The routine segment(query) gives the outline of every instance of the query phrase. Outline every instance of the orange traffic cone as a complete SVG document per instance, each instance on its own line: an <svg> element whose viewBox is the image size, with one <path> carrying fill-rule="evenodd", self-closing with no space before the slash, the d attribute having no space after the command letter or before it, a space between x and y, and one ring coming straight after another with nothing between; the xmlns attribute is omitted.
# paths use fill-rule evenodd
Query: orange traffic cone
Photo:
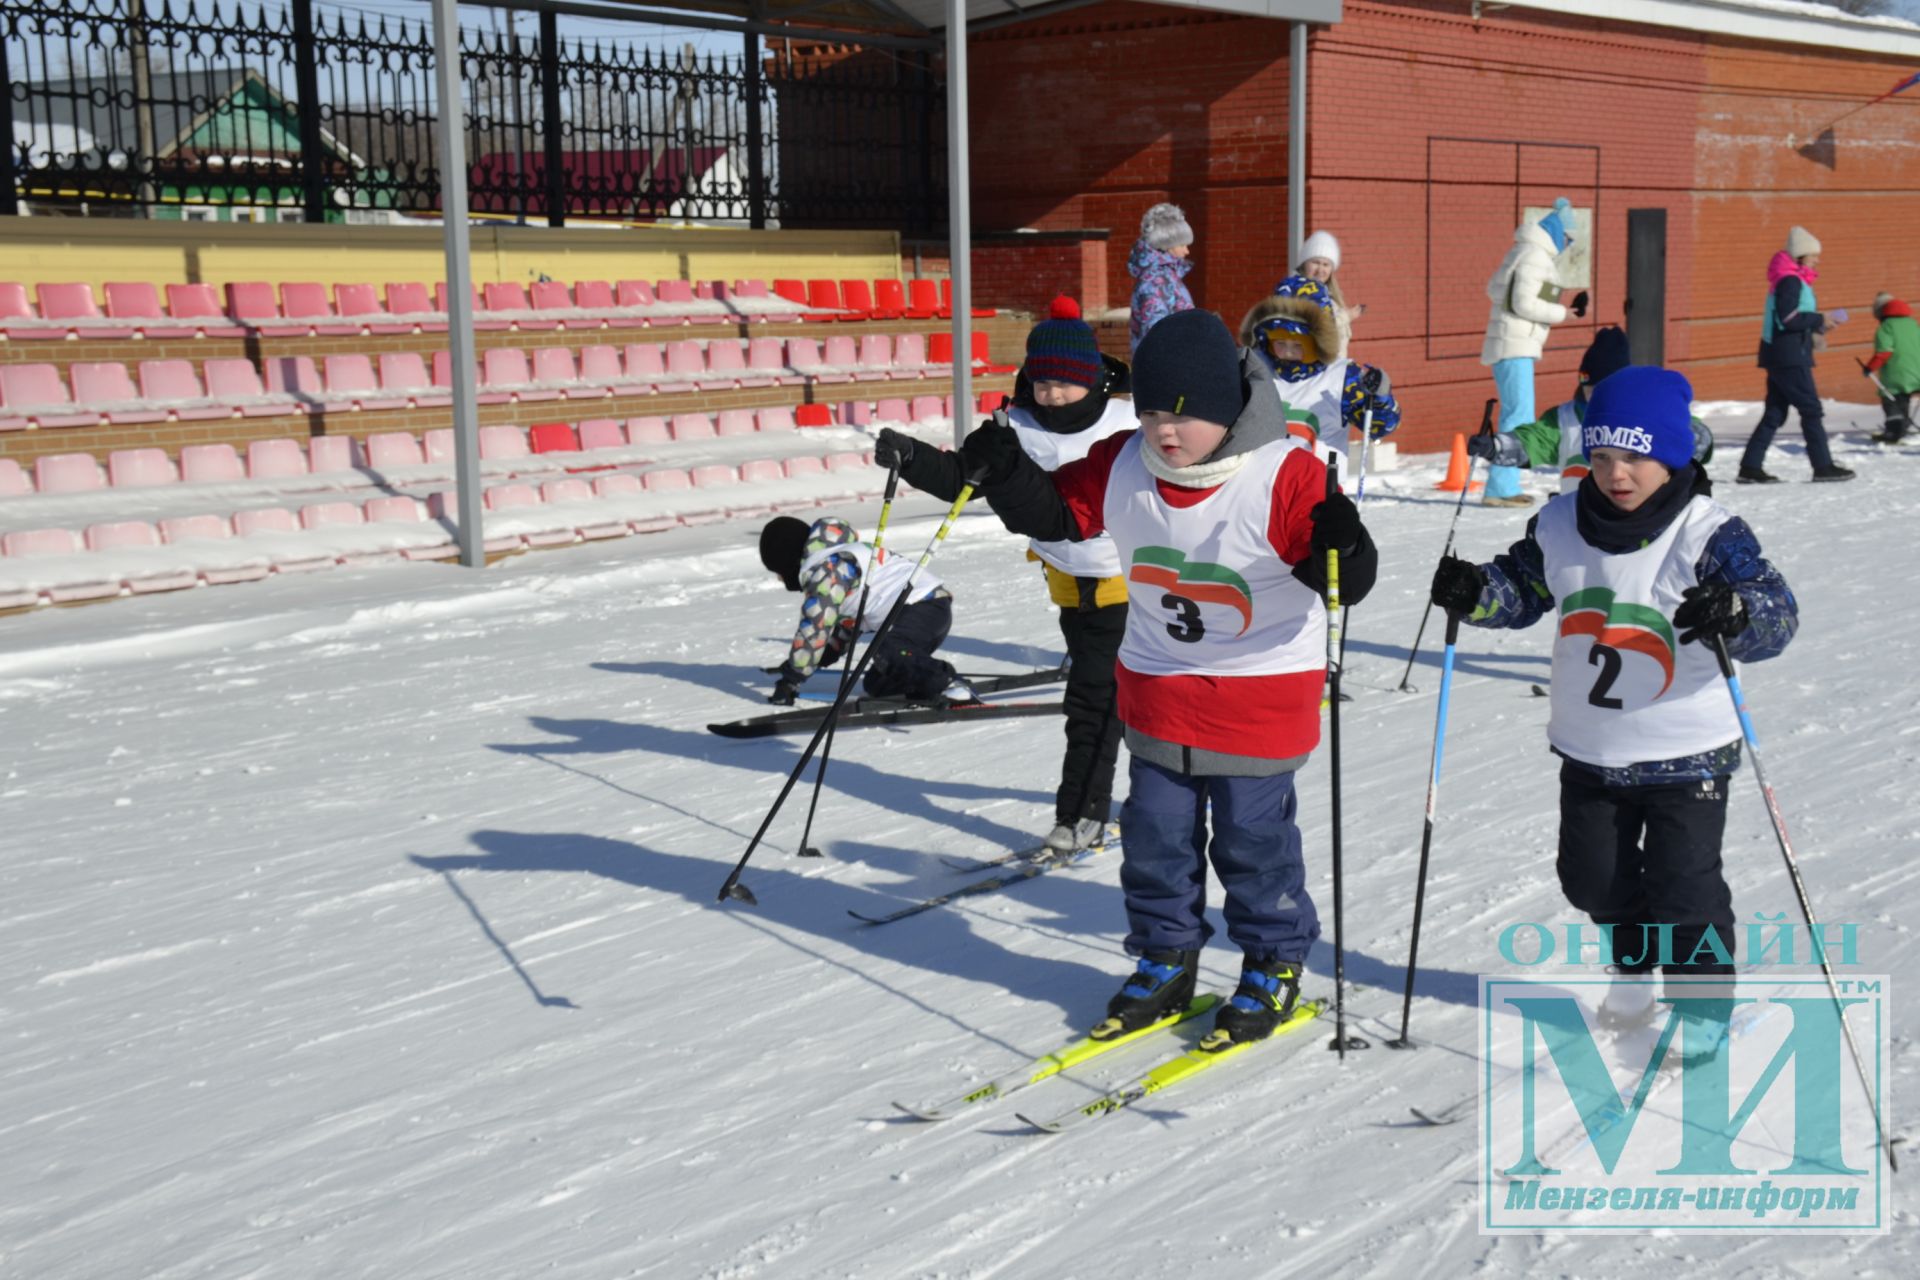
<svg viewBox="0 0 1920 1280"><path fill-rule="evenodd" d="M1435 486L1437 490L1447 492L1459 492L1466 485L1471 467L1471 461L1466 449L1466 437L1463 432L1455 434L1446 478ZM1472 487L1475 492L1481 490L1484 486L1476 481Z"/></svg>

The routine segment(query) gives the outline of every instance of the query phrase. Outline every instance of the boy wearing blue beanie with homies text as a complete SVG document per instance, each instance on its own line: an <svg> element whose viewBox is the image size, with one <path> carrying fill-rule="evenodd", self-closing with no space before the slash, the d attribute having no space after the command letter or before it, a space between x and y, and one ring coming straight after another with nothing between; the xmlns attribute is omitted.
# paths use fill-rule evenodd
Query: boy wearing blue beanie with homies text
<svg viewBox="0 0 1920 1280"><path fill-rule="evenodd" d="M1568 903L1614 931L1615 983L1601 1009L1602 1022L1628 1026L1655 1013L1655 991L1645 978L1659 962L1668 978L1731 975L1734 914L1720 859L1729 779L1739 762L1743 735L1711 645L1720 636L1735 660L1756 661L1780 654L1797 629L1797 602L1744 521L1710 498L1711 484L1692 461L1691 387L1680 374L1660 368L1627 367L1595 386L1584 418L1583 440L1590 473L1574 492L1553 498L1508 552L1481 566L1447 555L1434 574L1431 600L1474 626L1528 627L1558 605L1548 740L1562 760L1558 873ZM1724 1011L1704 1039L1715 1048L1725 1040ZM1702 943L1710 925L1723 947ZM1703 1039L1688 1037L1689 1055Z"/></svg>
<svg viewBox="0 0 1920 1280"><path fill-rule="evenodd" d="M1338 551L1343 602L1364 600L1377 572L1377 554L1350 499L1327 491L1327 466L1293 434L1265 361L1239 347L1219 316L1197 309L1167 316L1146 333L1134 357L1133 396L1141 427L1101 439L1083 458L1048 473L1025 452L1012 429L986 423L967 437L962 452L993 510L1009 529L1048 543L1111 536L1131 599L1116 667L1119 713L1131 757L1129 794L1122 811L1122 882L1129 928L1125 946L1139 961L1093 1034L1107 1039L1151 1024L1186 1007L1194 992L1200 952L1212 931L1205 914L1209 865L1222 884L1228 938L1243 953L1240 981L1201 1047L1212 1050L1269 1037L1294 1014L1303 965L1320 928L1307 883L1293 778L1320 736L1320 698L1326 672L1326 552Z"/></svg>

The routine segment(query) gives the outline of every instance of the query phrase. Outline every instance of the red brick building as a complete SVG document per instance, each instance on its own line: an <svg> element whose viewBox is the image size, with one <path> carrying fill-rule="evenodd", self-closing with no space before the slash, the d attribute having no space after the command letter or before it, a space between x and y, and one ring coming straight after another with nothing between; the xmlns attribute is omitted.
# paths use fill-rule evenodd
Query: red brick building
<svg viewBox="0 0 1920 1280"><path fill-rule="evenodd" d="M1626 320L1629 210L1665 210L1665 361L1689 374L1701 398L1759 398L1763 383L1754 363L1767 260L1796 222L1822 238L1821 304L1853 310L1821 372L1825 394L1870 399L1850 357L1870 345L1874 293L1920 294L1920 88L1824 125L1920 70L1920 28L1806 6L1778 10L1693 0L1488 4L1472 0L1346 0L1338 24L1312 28L1308 41L1307 229L1330 229L1342 241L1345 296L1370 308L1355 330L1355 355L1388 368L1407 411L1402 448L1435 448L1477 417L1492 380L1477 360L1488 307L1483 286L1509 244L1522 207L1548 205L1559 194L1594 210L1592 312L1556 329L1539 371L1541 406L1565 396L1594 326ZM1144 208L1161 199L1182 204L1196 232L1194 295L1233 322L1287 270L1289 23L1225 13L1111 0L975 34L970 46L975 231L1106 229L1107 239L1081 248L1056 235L1034 245L1034 263L1006 265L1006 248L984 244L974 260L980 301L1035 308L1058 286L1126 305L1132 284L1124 268ZM1072 270L1104 258L1104 279Z"/></svg>

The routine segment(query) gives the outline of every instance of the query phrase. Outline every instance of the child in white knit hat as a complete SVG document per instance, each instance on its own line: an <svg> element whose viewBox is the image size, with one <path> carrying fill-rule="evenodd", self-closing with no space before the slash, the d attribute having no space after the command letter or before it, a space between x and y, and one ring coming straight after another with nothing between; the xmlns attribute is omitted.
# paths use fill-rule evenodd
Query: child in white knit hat
<svg viewBox="0 0 1920 1280"><path fill-rule="evenodd" d="M1325 285L1334 302L1333 310L1338 332L1338 347L1326 357L1336 361L1345 358L1350 343L1352 322L1365 313L1366 305L1348 306L1336 278L1341 260L1340 242L1329 232L1320 229L1311 234L1302 245L1301 260L1295 266L1295 273Z"/></svg>

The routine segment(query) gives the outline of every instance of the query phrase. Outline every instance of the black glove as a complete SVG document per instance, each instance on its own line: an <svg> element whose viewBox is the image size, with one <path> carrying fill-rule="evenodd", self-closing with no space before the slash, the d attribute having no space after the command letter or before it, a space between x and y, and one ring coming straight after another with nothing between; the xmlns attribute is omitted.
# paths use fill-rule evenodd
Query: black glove
<svg viewBox="0 0 1920 1280"><path fill-rule="evenodd" d="M1485 574L1477 565L1449 554L1443 557L1435 571L1431 588L1431 601L1450 613L1464 617L1472 614L1478 606L1480 598L1486 584Z"/></svg>
<svg viewBox="0 0 1920 1280"><path fill-rule="evenodd" d="M1495 461L1499 453L1498 437L1494 435L1477 434L1468 438L1466 445L1466 450L1470 457L1484 459L1491 463Z"/></svg>
<svg viewBox="0 0 1920 1280"><path fill-rule="evenodd" d="M1014 473L1023 454L1017 435L1011 427L989 421L983 423L966 437L961 449L966 475L982 488L1006 481Z"/></svg>
<svg viewBox="0 0 1920 1280"><path fill-rule="evenodd" d="M1683 592L1683 602L1676 611L1673 621L1676 627L1685 628L1678 637L1681 643L1703 642L1712 637L1732 638L1746 629L1750 621L1743 599L1733 587L1727 584L1714 582L1688 587Z"/></svg>
<svg viewBox="0 0 1920 1280"><path fill-rule="evenodd" d="M1589 294L1585 289L1576 294L1570 305L1570 309L1576 317L1585 317L1590 300Z"/></svg>
<svg viewBox="0 0 1920 1280"><path fill-rule="evenodd" d="M877 465L888 468L905 468L912 458L916 441L911 437L891 428L884 428L879 432L874 449L874 457Z"/></svg>
<svg viewBox="0 0 1920 1280"><path fill-rule="evenodd" d="M1323 555L1330 550L1346 556L1357 549L1362 528L1358 510L1352 500L1340 493L1335 493L1313 507L1309 515L1312 521L1311 548L1316 555Z"/></svg>
<svg viewBox="0 0 1920 1280"><path fill-rule="evenodd" d="M792 706L795 702L799 688L784 677L778 680L773 691L766 700L771 704L783 706Z"/></svg>

